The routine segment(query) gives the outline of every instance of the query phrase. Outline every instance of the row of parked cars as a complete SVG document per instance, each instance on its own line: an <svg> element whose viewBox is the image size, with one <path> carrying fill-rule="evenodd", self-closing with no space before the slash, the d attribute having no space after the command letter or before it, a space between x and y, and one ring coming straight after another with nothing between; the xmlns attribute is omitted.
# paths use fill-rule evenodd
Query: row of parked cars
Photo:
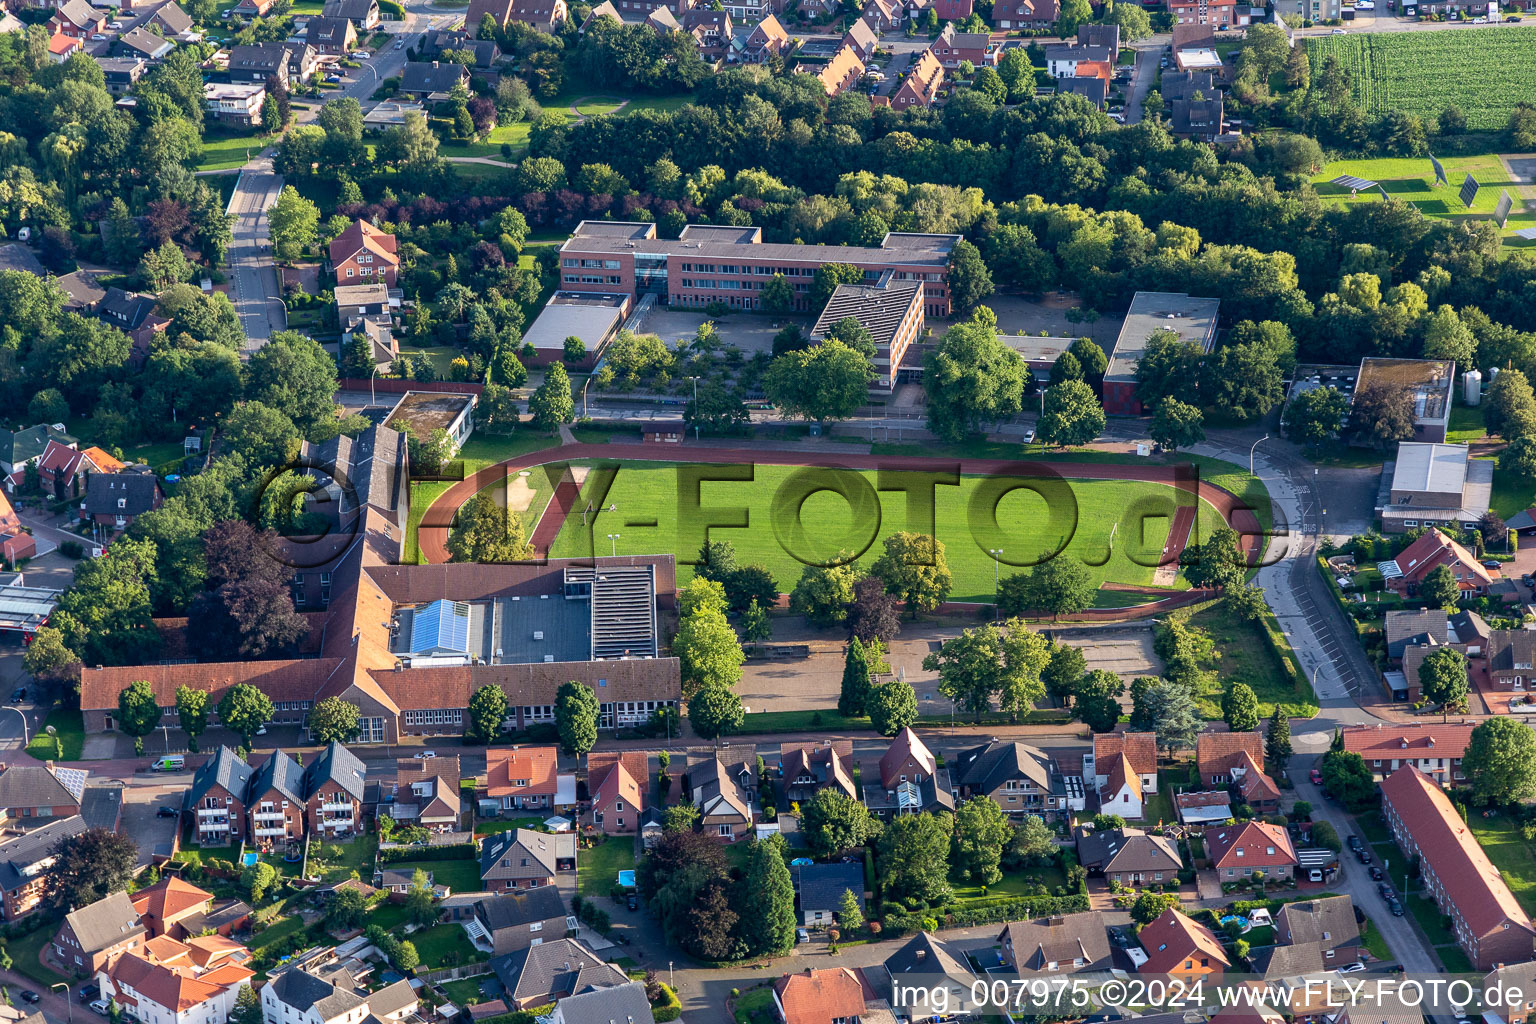
<svg viewBox="0 0 1536 1024"><path fill-rule="evenodd" d="M1367 866L1371 878L1378 882L1378 892L1386 903L1390 912L1395 916L1404 916L1405 910L1390 882L1386 879L1384 870L1374 864L1372 854L1358 835L1351 835L1348 839L1348 845L1362 865Z"/></svg>

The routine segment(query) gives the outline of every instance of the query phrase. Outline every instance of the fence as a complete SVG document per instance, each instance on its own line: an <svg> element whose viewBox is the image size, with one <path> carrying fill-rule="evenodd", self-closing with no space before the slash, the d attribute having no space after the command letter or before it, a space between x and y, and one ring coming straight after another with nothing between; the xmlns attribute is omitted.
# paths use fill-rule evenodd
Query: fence
<svg viewBox="0 0 1536 1024"><path fill-rule="evenodd" d="M478 396L483 392L484 384L472 382L446 382L436 381L426 382L385 378L343 378L338 381L338 389L348 391L367 391L372 390L386 393L403 394L409 391L466 394Z"/></svg>
<svg viewBox="0 0 1536 1024"><path fill-rule="evenodd" d="M425 983L433 984L489 975L493 973L489 961L481 961L476 963L424 972L420 971L415 972L415 977L422 979Z"/></svg>

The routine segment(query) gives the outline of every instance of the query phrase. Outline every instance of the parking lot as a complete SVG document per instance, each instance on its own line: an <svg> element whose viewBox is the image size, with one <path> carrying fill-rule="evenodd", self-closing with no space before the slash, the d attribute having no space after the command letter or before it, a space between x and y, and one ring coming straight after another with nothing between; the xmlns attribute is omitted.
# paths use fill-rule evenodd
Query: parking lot
<svg viewBox="0 0 1536 1024"><path fill-rule="evenodd" d="M120 833L134 837L139 847L139 863L142 867L150 864L152 856L160 846L168 856L177 818L156 816L160 806L179 807L186 786L131 785L124 788L124 797Z"/></svg>

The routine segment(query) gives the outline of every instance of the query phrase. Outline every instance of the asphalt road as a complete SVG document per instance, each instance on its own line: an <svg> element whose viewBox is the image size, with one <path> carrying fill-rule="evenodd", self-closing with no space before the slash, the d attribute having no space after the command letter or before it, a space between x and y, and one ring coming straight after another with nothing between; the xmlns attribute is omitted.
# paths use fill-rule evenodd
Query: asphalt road
<svg viewBox="0 0 1536 1024"><path fill-rule="evenodd" d="M247 354L263 346L273 333L286 328L286 311L280 299L279 279L272 257L267 227L266 211L274 204L283 186L283 178L272 170L271 156L263 154L244 166L228 209L236 218L227 262L233 287L231 295L246 336L245 349Z"/></svg>

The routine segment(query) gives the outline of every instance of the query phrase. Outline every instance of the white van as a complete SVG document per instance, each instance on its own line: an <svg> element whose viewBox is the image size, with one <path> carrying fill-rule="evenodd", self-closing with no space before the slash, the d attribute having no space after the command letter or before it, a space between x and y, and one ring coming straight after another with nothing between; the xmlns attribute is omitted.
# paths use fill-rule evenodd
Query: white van
<svg viewBox="0 0 1536 1024"><path fill-rule="evenodd" d="M181 755L166 755L158 759L153 766L154 771L177 772L185 769L185 758Z"/></svg>

